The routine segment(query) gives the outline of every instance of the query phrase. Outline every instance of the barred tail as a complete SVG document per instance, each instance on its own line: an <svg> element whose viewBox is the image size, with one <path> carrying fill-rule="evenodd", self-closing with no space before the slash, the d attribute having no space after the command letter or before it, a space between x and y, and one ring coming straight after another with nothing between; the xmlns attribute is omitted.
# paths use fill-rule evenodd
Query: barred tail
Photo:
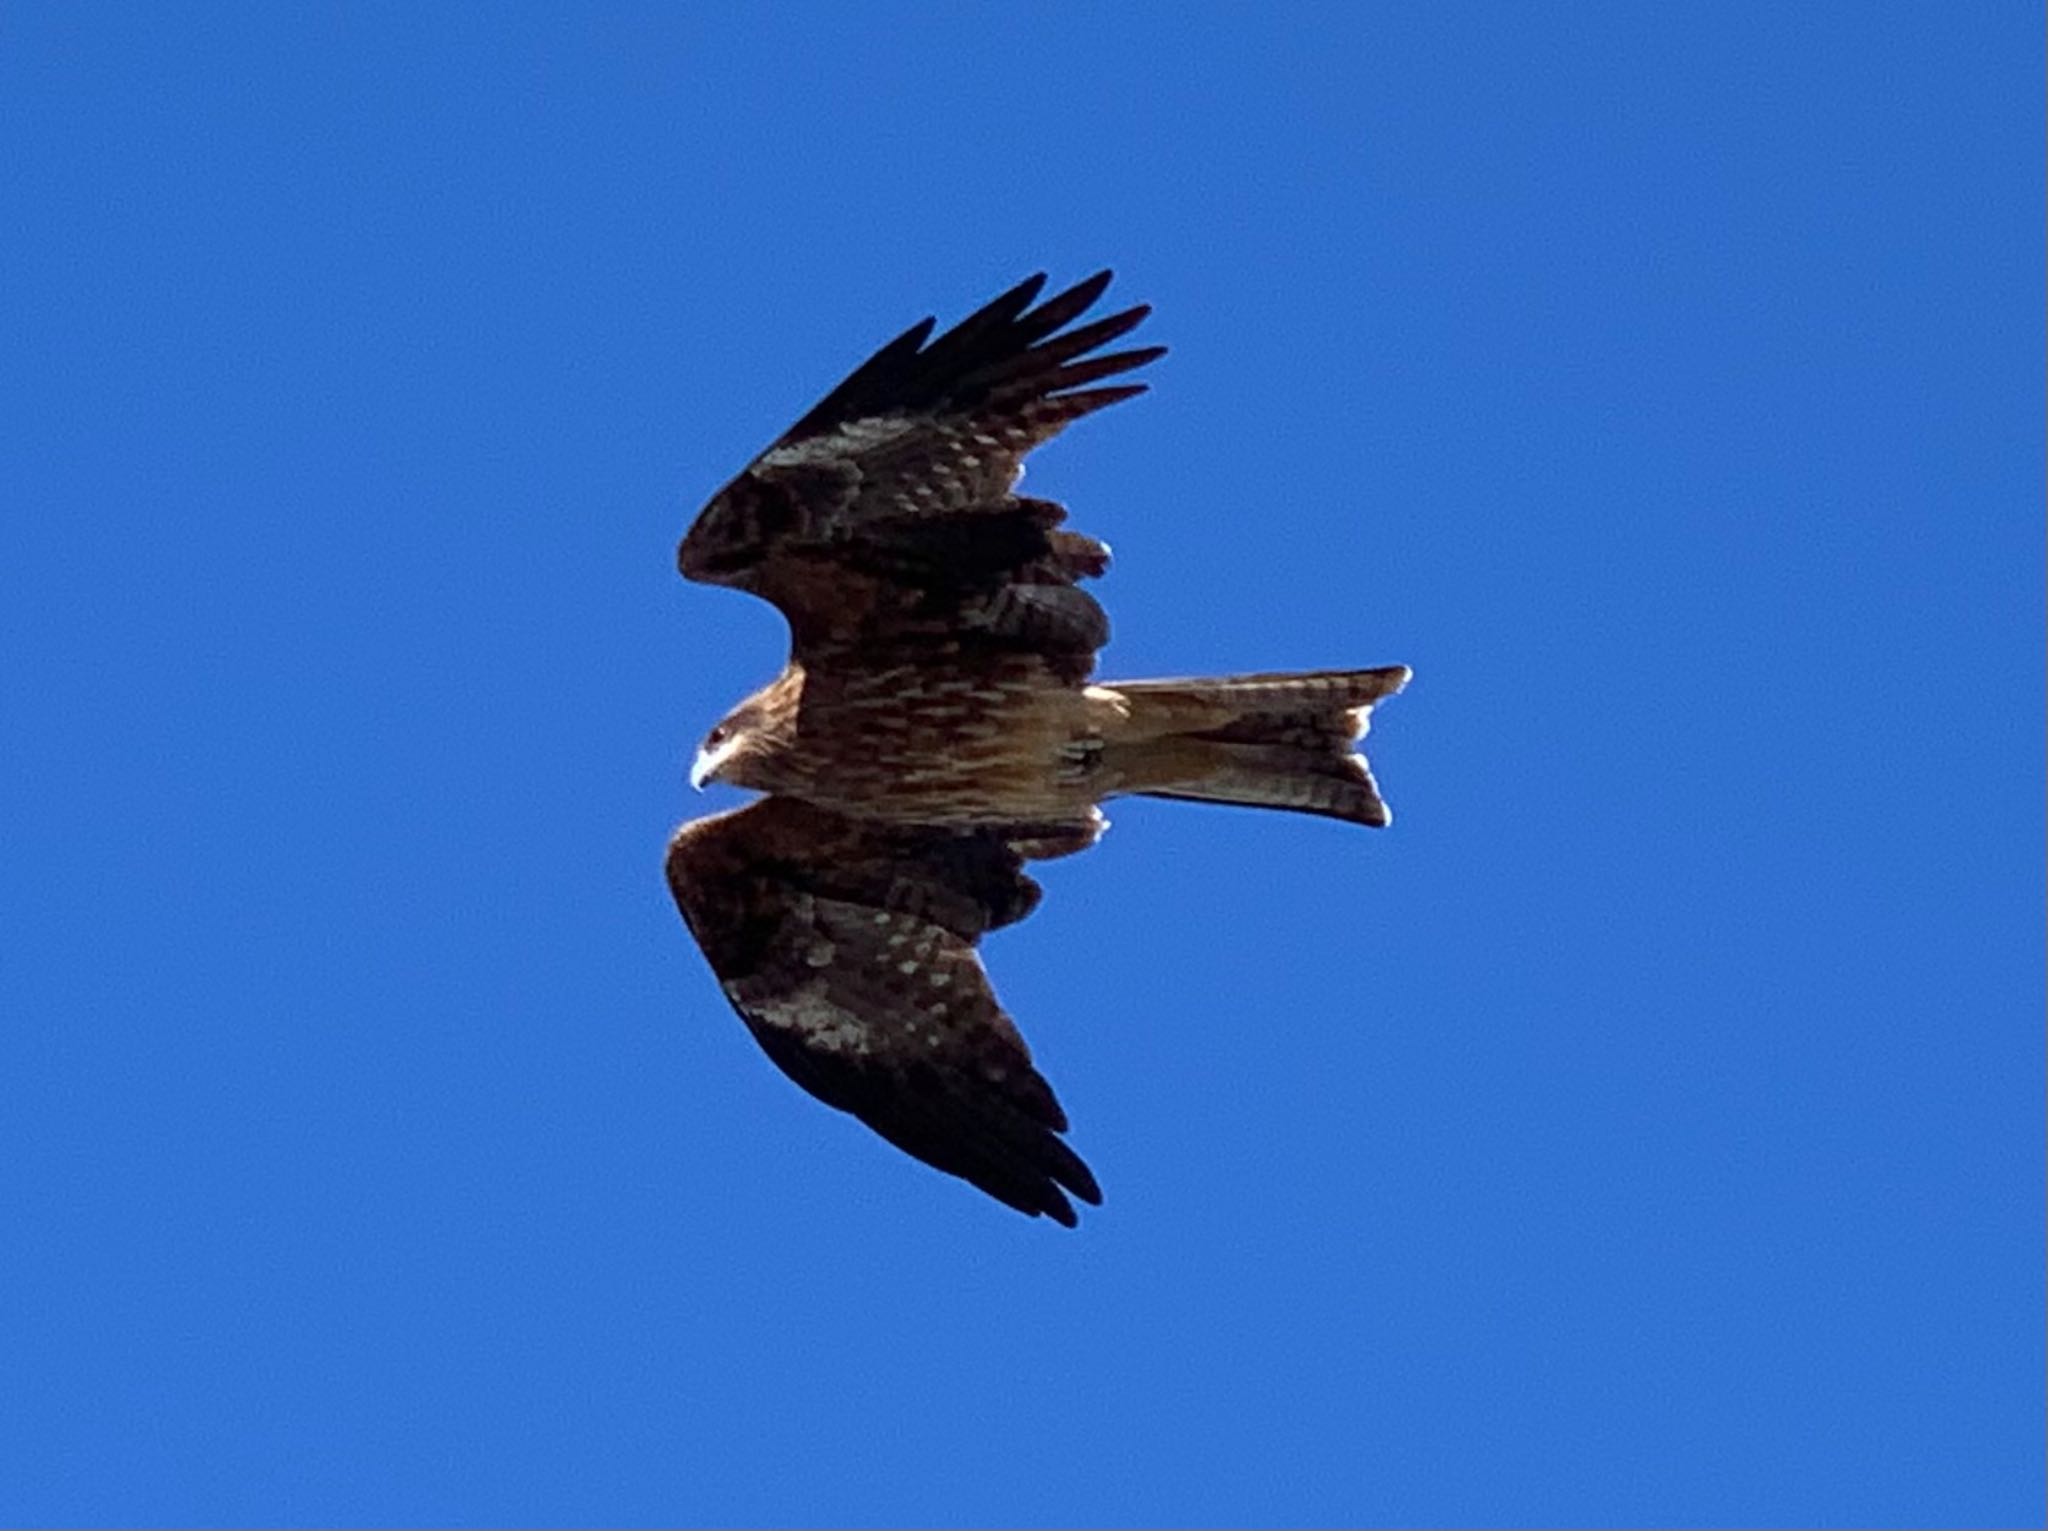
<svg viewBox="0 0 2048 1531"><path fill-rule="evenodd" d="M1321 815L1377 827L1391 823L1391 814L1354 743L1365 735L1372 706L1403 688L1412 673L1401 665L1368 670L1264 674L1209 678L1108 683L1129 708L1126 721L1110 744L1110 761L1123 791L1158 797L1213 801Z"/></svg>

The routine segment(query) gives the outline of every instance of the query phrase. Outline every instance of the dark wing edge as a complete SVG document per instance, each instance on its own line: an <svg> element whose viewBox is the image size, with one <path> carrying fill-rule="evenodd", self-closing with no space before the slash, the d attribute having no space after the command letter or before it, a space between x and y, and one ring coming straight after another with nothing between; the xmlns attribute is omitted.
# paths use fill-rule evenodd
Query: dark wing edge
<svg viewBox="0 0 2048 1531"><path fill-rule="evenodd" d="M1061 1137L1068 1120L1014 1025L996 999L974 947L983 933L1022 918L1036 905L1040 890L1021 870L1021 857L996 834L870 827L785 798L767 798L733 812L685 824L670 841L665 867L675 901L730 1001L771 1060L808 1093L858 1119L902 1150L1027 1214L1076 1226L1071 1197L1098 1205L1102 1194L1091 1172Z"/></svg>
<svg viewBox="0 0 2048 1531"><path fill-rule="evenodd" d="M1107 268L1033 307L1048 278L1045 272L1034 273L927 344L937 320L928 316L871 356L799 419L774 445L782 448L829 434L854 422L897 414L966 414L1000 400L1014 403L1026 397L1047 398L1138 367L1164 354L1165 347L1149 347L1083 361L1078 359L1134 329L1152 310L1141 304L1101 318L1057 338L1051 338L1097 302L1114 277ZM1128 384L1095 391L1116 396L1090 402L1095 409L1145 391L1145 384Z"/></svg>
<svg viewBox="0 0 2048 1531"><path fill-rule="evenodd" d="M1147 390L1143 383L1090 386L1155 361L1163 346L1090 355L1137 326L1151 310L1137 305L1059 334L1102 295L1112 274L1104 271L1036 305L1044 274L1023 281L934 340L928 318L883 347L839 384L702 510L678 548L678 567L690 579L746 589L776 603L789 619L798 644L869 639L935 619L955 632L1067 656L1091 654L1107 640L1107 621L1093 599L1072 587L1106 569L1109 550L1093 538L1062 530L1064 507L1012 493L1026 453L1087 414Z"/></svg>

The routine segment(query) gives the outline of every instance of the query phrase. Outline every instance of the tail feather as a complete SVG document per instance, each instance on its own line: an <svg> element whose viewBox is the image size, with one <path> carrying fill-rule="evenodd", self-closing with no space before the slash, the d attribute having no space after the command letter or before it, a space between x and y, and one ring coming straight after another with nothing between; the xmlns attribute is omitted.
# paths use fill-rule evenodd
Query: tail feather
<svg viewBox="0 0 2048 1531"><path fill-rule="evenodd" d="M1110 749L1125 791L1160 797L1214 801L1322 815L1377 827L1392 821L1366 761L1352 747L1365 734L1372 706L1403 688L1411 672L1402 666L1357 671L1327 671L1112 683L1109 687L1128 707L1123 728Z"/></svg>

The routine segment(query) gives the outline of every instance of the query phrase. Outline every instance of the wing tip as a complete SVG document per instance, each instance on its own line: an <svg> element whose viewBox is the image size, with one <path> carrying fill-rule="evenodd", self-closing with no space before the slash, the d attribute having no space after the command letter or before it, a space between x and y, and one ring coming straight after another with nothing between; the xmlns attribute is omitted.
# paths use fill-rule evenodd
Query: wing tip
<svg viewBox="0 0 2048 1531"><path fill-rule="evenodd" d="M1111 284L1114 278L1113 268L1103 267L1075 284L1048 302L1073 302L1080 310L1091 306Z"/></svg>
<svg viewBox="0 0 2048 1531"><path fill-rule="evenodd" d="M1041 270L1029 275L988 303L977 313L971 314L963 326L978 321L1009 323L1030 310L1049 280L1048 272Z"/></svg>
<svg viewBox="0 0 2048 1531"><path fill-rule="evenodd" d="M1064 1143L1058 1143L1064 1162L1046 1172L1046 1177L1035 1189L1037 1196L1027 1204L1021 1198L1009 1203L1032 1217L1044 1216L1068 1229L1079 1228L1079 1215L1070 1197L1092 1208L1101 1207L1103 1199L1101 1190L1092 1174Z"/></svg>

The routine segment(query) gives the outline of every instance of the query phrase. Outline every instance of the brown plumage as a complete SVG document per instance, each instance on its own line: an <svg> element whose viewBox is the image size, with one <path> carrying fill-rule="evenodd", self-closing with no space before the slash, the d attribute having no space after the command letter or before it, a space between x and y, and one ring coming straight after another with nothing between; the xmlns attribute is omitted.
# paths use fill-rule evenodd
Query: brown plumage
<svg viewBox="0 0 2048 1531"><path fill-rule="evenodd" d="M1108 619L1079 583L1107 569L1107 547L1064 526L1064 507L1012 493L1026 453L1081 417L1145 390L1137 383L1100 384L1158 358L1159 346L1092 355L1146 317L1139 306L1069 329L1108 286L1107 271L1034 306L1045 278L1033 276L934 340L929 318L878 351L709 502L678 549L684 575L761 594L788 617L793 642L785 671L711 730L692 775L771 793L750 807L687 824L671 840L666 871L677 902L731 1001L772 1059L810 1093L858 1117L896 1145L1023 1211L1075 1223L1069 1196L1099 1202L1095 1179L1060 1137L1067 1120L992 990L974 949L981 934L1027 915L1039 896L1022 863L1084 849L1102 833L1101 801L1130 793L1264 806L1381 826L1391 817L1355 744L1374 704L1406 684L1405 667L1089 684Z"/></svg>

